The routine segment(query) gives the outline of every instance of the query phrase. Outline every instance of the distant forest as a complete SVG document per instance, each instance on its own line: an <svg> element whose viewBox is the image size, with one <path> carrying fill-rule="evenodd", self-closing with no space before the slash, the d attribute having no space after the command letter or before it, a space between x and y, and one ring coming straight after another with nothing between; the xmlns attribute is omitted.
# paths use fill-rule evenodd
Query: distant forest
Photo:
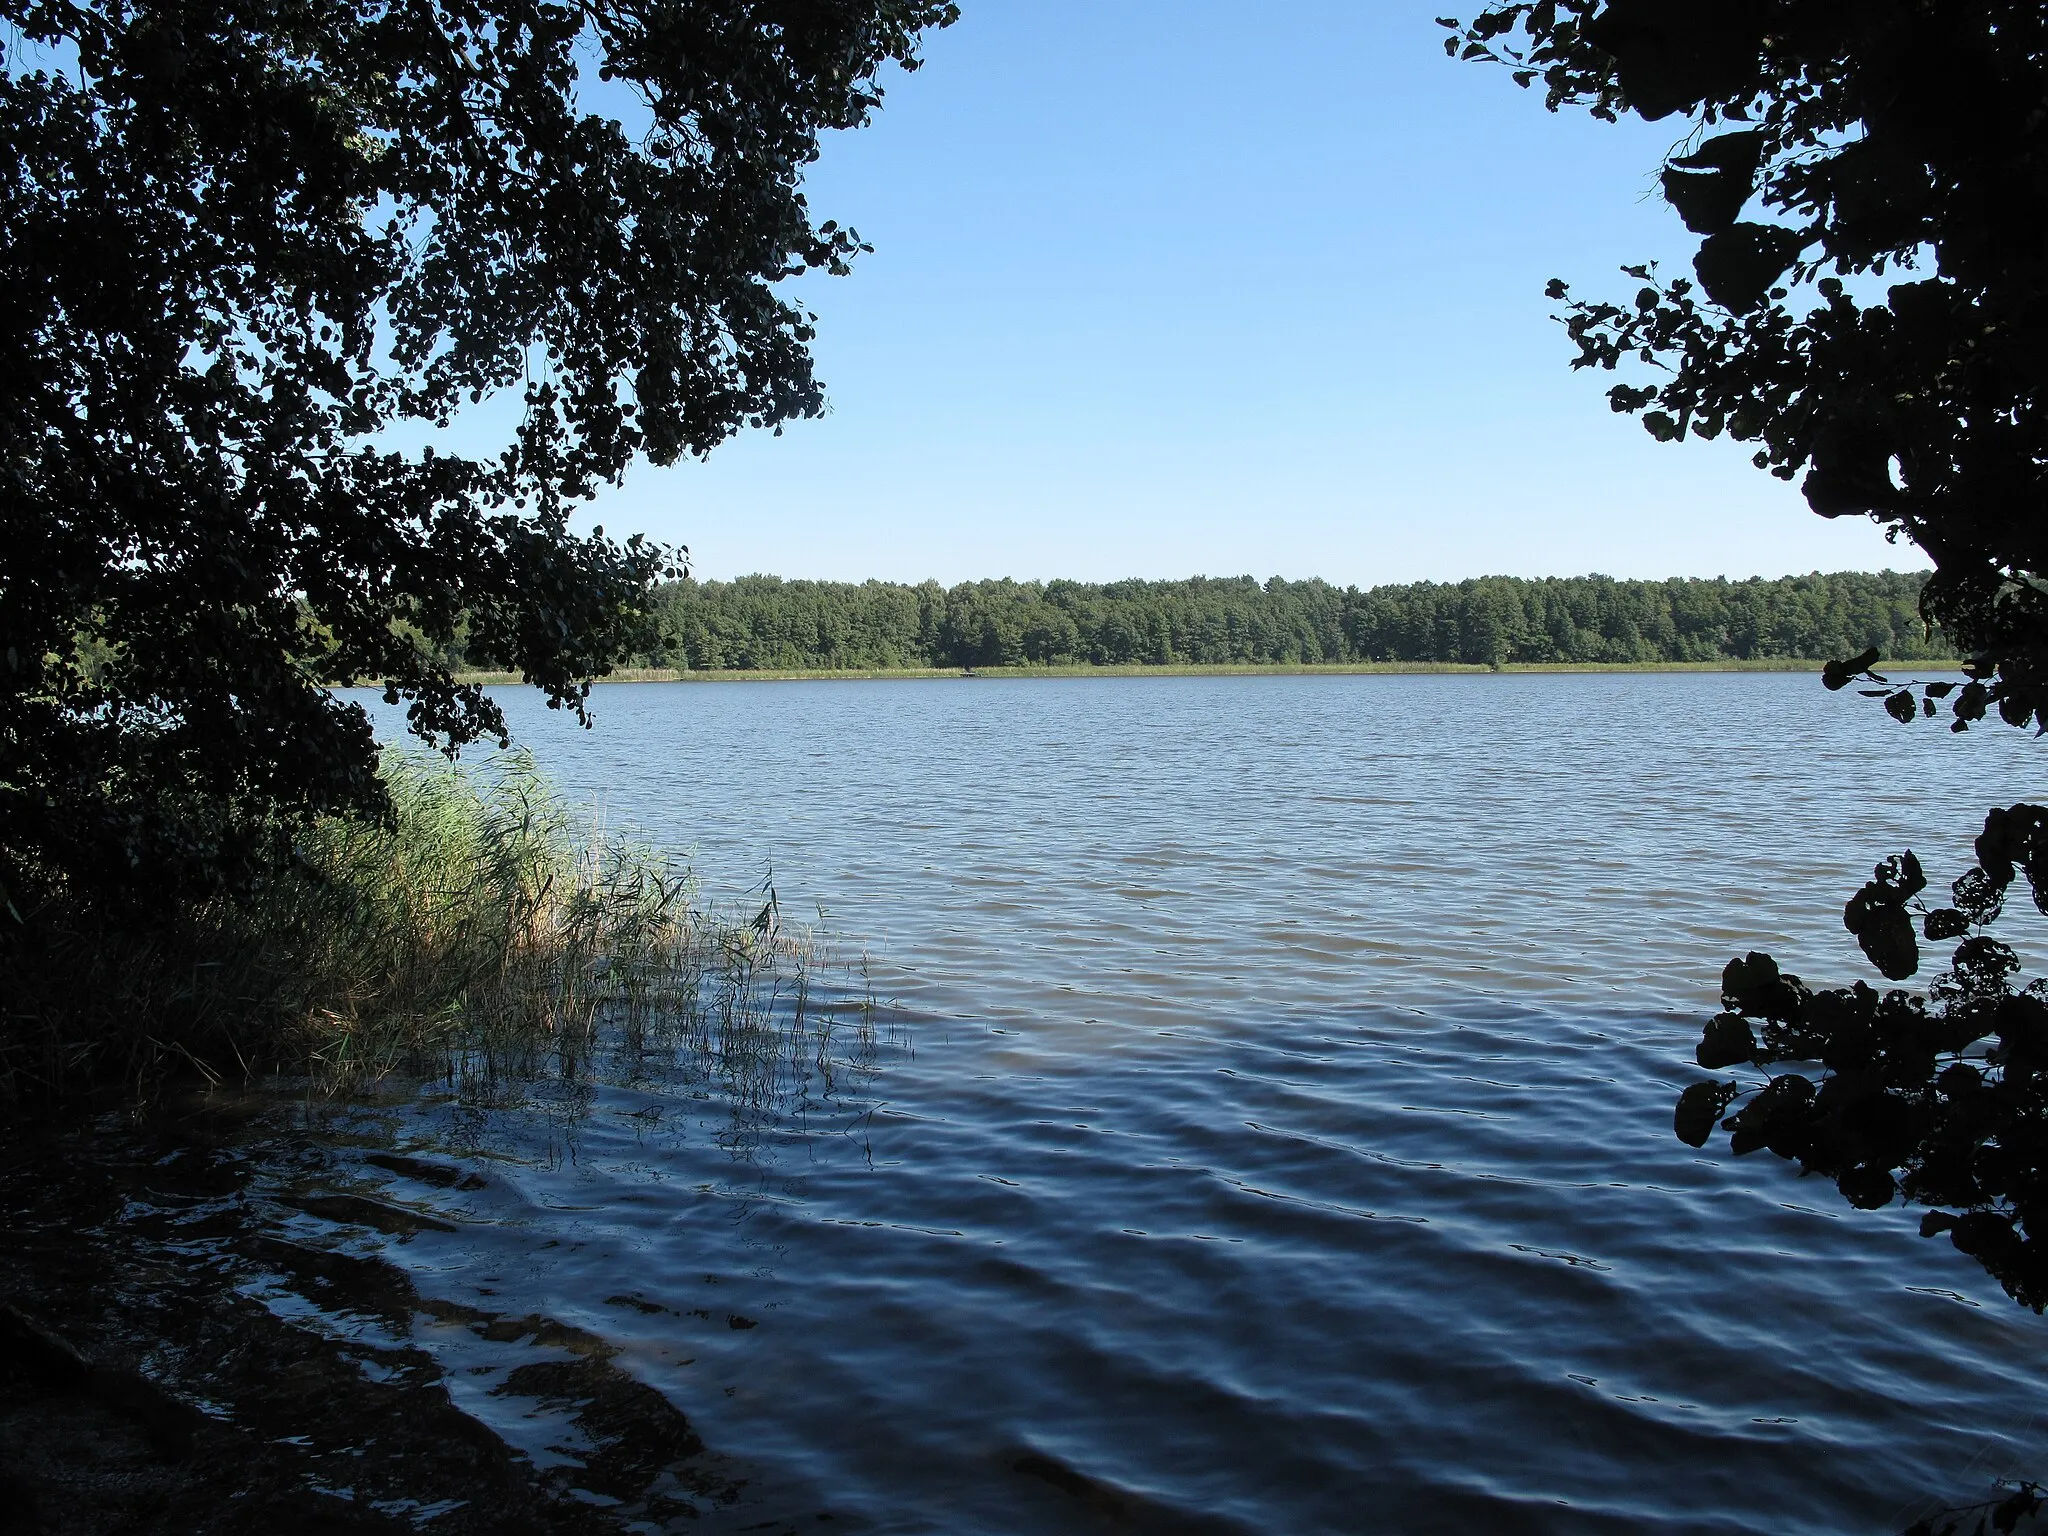
<svg viewBox="0 0 2048 1536"><path fill-rule="evenodd" d="M1916 607L1924 574L1817 573L1780 579L1627 581L1595 576L1533 580L1501 577L1363 588L1245 577L1107 583L983 581L954 585L820 582L751 575L728 582L683 580L659 590L660 649L635 659L639 665L697 670L954 668L1020 665L1440 662L1479 664L1582 662L1632 663L1783 658L1824 660L1875 647L1889 660L1941 659L1955 654L1938 634L1930 637Z"/></svg>
<svg viewBox="0 0 2048 1536"><path fill-rule="evenodd" d="M1362 588L1246 577L1108 583L983 581L955 585L821 582L753 575L726 582L684 579L656 590L657 646L622 660L623 666L691 670L871 670L1013 666L1412 663L1643 663L1781 659L1825 661L1874 647L1889 661L1949 660L1957 653L1938 632L1930 636L1916 608L1926 574L1844 572L1775 578L1626 581L1602 576L1532 579L1500 577ZM458 640L441 652L456 668L494 669L501 663Z"/></svg>

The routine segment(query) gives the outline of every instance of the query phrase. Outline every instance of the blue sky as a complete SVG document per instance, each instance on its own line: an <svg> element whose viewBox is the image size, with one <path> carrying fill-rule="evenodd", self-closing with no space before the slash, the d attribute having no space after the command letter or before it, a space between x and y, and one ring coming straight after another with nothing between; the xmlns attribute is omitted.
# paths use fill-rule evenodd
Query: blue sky
<svg viewBox="0 0 2048 1536"><path fill-rule="evenodd" d="M815 211L853 225L877 248L845 279L805 279L797 291L820 318L817 364L832 405L828 417L734 440L704 462L639 470L595 506L595 522L690 545L700 574L895 580L1275 574L1365 584L1486 574L1745 575L1925 564L1865 522L1826 523L1731 443L1660 446L1605 406L1603 378L1575 373L1542 285L1562 275L1582 293L1630 291L1617 265L1646 257L1685 260L1684 231L1654 193L1653 171L1675 128L1551 114L1497 69L1447 60L1433 19L1446 0L1286 0L1262 7L1197 0L964 0L962 22L929 40L925 69L890 81L888 101L870 128L831 139L808 184Z"/></svg>

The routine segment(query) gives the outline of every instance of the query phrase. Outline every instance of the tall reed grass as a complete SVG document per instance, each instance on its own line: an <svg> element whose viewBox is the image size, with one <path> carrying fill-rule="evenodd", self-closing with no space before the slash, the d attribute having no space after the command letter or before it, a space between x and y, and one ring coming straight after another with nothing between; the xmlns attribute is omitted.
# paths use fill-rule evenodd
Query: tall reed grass
<svg viewBox="0 0 2048 1536"><path fill-rule="evenodd" d="M118 1080L144 1092L178 1068L218 1078L303 1069L336 1084L397 1070L482 1075L531 1072L543 1061L569 1075L595 1049L685 1051L726 1072L743 1094L773 1094L776 1064L812 1054L829 1066L832 1016L809 1005L820 945L806 929L784 923L770 883L757 910L723 917L704 908L689 870L629 839L583 823L523 755L512 754L475 769L428 757L392 755L385 770L396 812L388 826L333 818L299 838L292 862L250 898L212 900L171 927L142 936L79 928L1 959L0 1098L16 1102L60 1096L83 1085ZM866 1029L871 1002L852 1005Z"/></svg>

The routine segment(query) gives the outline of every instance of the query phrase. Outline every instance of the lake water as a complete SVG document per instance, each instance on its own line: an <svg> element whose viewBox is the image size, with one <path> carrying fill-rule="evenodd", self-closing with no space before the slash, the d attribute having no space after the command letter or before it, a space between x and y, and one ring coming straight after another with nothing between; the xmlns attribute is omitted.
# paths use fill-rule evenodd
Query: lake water
<svg viewBox="0 0 2048 1536"><path fill-rule="evenodd" d="M398 1264L426 1298L582 1329L686 1415L728 1483L673 1528L927 1532L1826 1531L1898 1529L1929 1504L1985 1498L1995 1477L2048 1475L2043 1325L1904 1211L1861 1213L1766 1153L1739 1161L1675 1141L1670 1114L1727 956L1763 947L1816 983L1867 978L1839 908L1877 858L1910 844L1940 882L1959 873L1985 806L2048 793L2048 755L2011 731L1897 727L1869 700L1825 694L1814 676L1673 674L1104 679L602 687L588 734L513 689L501 694L516 732L573 798L692 858L708 890L742 893L771 871L784 915L823 918L896 1022L875 1051L790 1105L742 1116L711 1081L616 1073L486 1109L435 1094L313 1114L327 1184L437 1212L452 1229L396 1237L279 1207L297 1233ZM547 1338L495 1343L448 1312L392 1325L441 1361L455 1400L540 1460L577 1464L559 1417L491 1388ZM363 1159L384 1146L479 1174L472 1190L442 1189Z"/></svg>

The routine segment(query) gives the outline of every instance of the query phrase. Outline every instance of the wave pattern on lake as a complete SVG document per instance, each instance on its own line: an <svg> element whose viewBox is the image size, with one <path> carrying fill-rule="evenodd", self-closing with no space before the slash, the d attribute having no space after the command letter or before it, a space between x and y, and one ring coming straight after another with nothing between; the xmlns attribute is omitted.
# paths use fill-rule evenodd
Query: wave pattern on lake
<svg viewBox="0 0 2048 1536"><path fill-rule="evenodd" d="M326 1148L322 1187L432 1212L438 1224L399 1235L300 1197L288 1219L402 1266L423 1297L601 1336L615 1365L677 1406L743 1489L732 1516L871 1532L1896 1530L1927 1503L1981 1499L1996 1474L2048 1474L2038 1322L1904 1212L1859 1213L1774 1158L1691 1152L1671 1136L1671 1107L1728 954L1766 947L1815 981L1865 975L1837 915L1872 861L1910 842L1939 880L1957 873L1984 807L2043 791L2043 758L2014 732L1907 729L1802 675L1165 679L617 687L599 691L592 734L504 692L512 725L571 794L691 857L714 891L774 879L786 915L820 909L892 1009L894 1035L836 1079L747 1120L702 1076L614 1070L483 1106L444 1094L302 1111ZM562 1454L491 1386L509 1368L446 1314L418 1322L463 1404L537 1456ZM391 1150L475 1173L468 1191L420 1181ZM301 1163L264 1177L302 1189Z"/></svg>

